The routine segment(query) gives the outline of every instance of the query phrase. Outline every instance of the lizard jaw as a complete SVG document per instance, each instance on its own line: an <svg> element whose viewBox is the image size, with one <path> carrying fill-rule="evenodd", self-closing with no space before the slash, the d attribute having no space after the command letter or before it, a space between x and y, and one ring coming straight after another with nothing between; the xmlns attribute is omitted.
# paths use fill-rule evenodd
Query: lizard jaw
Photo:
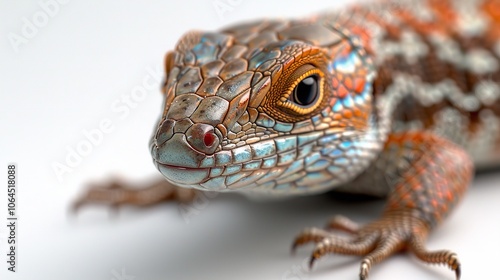
<svg viewBox="0 0 500 280"><path fill-rule="evenodd" d="M206 168L196 168L176 166L174 165L163 164L156 161L157 168L167 180L177 185L179 184L184 185L197 185L203 182L208 178L210 169Z"/></svg>

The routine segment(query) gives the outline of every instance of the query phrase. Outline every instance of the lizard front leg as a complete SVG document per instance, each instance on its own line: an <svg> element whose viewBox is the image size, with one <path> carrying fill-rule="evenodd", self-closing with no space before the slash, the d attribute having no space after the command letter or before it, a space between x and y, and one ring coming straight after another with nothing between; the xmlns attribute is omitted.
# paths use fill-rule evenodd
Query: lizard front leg
<svg viewBox="0 0 500 280"><path fill-rule="evenodd" d="M115 180L107 185L99 185L89 188L84 195L79 198L73 205L73 211L77 211L83 206L89 204L93 204L108 205L115 208L125 205L130 205L142 207L152 206L167 201L177 201L185 203L193 201L197 195L197 191L193 189L187 189L178 187L173 185L164 179L160 178L151 183L147 184L142 188L134 188L121 181Z"/></svg>
<svg viewBox="0 0 500 280"><path fill-rule="evenodd" d="M382 169L391 170L392 174L385 173L390 191L387 204L381 217L377 220L365 226L359 226L346 218L338 217L332 220L329 225L330 229L342 231L348 233L347 239L331 231L313 228L306 230L295 239L294 248L305 243L315 242L316 246L313 252L310 264L328 253L335 253L364 256L361 264L360 279L367 279L372 265L380 262L397 252L406 249L413 253L421 260L427 263L445 264L455 271L458 280L460 276L460 264L456 254L450 251L428 251L423 245L429 233L454 207L464 194L473 175L473 165L466 152L452 143L428 132L410 132L400 134L390 135L384 149L383 153L374 165L357 182L363 181Z"/></svg>

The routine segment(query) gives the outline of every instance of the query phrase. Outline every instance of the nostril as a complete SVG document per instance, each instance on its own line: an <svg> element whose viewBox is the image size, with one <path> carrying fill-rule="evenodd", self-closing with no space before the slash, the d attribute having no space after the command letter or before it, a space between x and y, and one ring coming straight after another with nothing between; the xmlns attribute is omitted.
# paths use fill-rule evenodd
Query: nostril
<svg viewBox="0 0 500 280"><path fill-rule="evenodd" d="M199 124L194 124L190 127L186 133L186 138L190 145L195 149L206 154L210 154L214 153L219 143L219 137L215 134L214 127L210 125L197 123Z"/></svg>
<svg viewBox="0 0 500 280"><path fill-rule="evenodd" d="M215 141L217 136L212 132L206 132L203 138L205 146L210 147L214 144Z"/></svg>

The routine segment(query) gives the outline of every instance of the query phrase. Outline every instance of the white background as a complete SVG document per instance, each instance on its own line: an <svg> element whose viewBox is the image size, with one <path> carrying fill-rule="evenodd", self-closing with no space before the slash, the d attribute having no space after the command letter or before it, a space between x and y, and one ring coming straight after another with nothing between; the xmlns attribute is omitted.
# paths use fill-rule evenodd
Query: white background
<svg viewBox="0 0 500 280"><path fill-rule="evenodd" d="M306 16L332 7L345 5L345 1L233 1L233 8L219 16L213 3L227 3L231 1L119 1L70 1L49 17L45 25L32 32L17 48L11 44L9 36L22 36L23 27L43 12L38 1L0 0L0 193L0 279L62 279L67 280L90 279L118 279L113 272L120 274L122 269L139 280L166 279L357 279L359 258L330 256L319 262L311 274L306 273L302 263L311 253L311 246L300 249L295 257L288 254L291 241L304 227L323 226L329 217L335 214L344 214L362 223L377 218L383 202L340 202L328 196L312 197L279 202L256 203L236 195L219 196L195 207L197 215L190 216L189 223L180 215L178 206L174 202L143 210L126 208L113 218L105 208L87 208L75 218L68 214L69 206L89 181L102 182L114 174L139 182L156 173L149 156L147 142L162 105L159 84L125 116L112 110L112 104L118 104L148 77L148 69L162 69L164 55L186 31L194 29L213 30L237 21L267 17ZM500 190L500 174L478 176L461 205L442 226L431 235L427 245L432 249L450 248L458 252L463 264L463 279L491 279L498 273ZM423 265L413 257L400 254L374 268L370 279L454 279L448 268ZM10 161L18 163L18 273L8 272L6 261L6 166ZM73 149L86 139L82 131L96 129L103 119L110 119L114 129L78 164L59 181L52 167L55 161L64 164L69 148Z"/></svg>

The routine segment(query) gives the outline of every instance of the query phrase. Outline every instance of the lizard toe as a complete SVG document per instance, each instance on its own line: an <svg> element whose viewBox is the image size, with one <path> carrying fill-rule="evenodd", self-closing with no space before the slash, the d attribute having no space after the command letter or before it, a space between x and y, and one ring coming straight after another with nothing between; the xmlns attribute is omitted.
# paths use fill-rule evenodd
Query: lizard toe
<svg viewBox="0 0 500 280"><path fill-rule="evenodd" d="M183 203L187 203L192 201L196 198L197 192L191 189L185 189L174 186L162 179L144 188L133 187L118 180L114 180L107 184L95 185L90 187L83 196L73 203L72 208L73 213L77 213L84 205L94 204L107 206L116 212L121 207L127 205L142 207L152 206L165 201L174 200Z"/></svg>
<svg viewBox="0 0 500 280"><path fill-rule="evenodd" d="M294 250L299 246L309 243L315 243L309 264L311 268L317 260L326 255L331 253L346 255L362 256L359 275L361 280L368 279L369 273L373 265L380 263L397 252L407 250L415 255L425 263L446 265L456 273L456 279L460 279L460 263L456 254L446 250L432 252L425 249L424 243L429 231L429 226L421 219L416 216L410 211L399 211L395 212L387 212L378 220L362 227L354 227L355 223L342 217L333 218L329 224L330 228L348 233L347 237L336 232L317 228L306 229L296 238L292 246Z"/></svg>

